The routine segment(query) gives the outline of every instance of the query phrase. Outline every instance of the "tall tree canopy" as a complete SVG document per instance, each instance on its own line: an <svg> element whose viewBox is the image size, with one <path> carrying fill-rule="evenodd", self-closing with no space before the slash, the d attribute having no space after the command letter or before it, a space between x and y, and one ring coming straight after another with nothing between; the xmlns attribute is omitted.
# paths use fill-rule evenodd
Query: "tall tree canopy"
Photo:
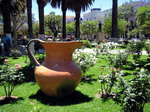
<svg viewBox="0 0 150 112"><path fill-rule="evenodd" d="M60 21L62 21L62 17L59 15L55 15L54 11L53 13L52 11L50 14L45 16L45 26L47 26L53 33L55 38L56 37L57 37L58 32L60 31L62 27L60 26L62 26L62 22Z"/></svg>

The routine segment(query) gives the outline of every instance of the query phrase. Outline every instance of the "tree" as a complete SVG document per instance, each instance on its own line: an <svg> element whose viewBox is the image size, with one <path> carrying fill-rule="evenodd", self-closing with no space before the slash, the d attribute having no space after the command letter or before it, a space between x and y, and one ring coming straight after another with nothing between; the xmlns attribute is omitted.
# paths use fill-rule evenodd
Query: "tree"
<svg viewBox="0 0 150 112"><path fill-rule="evenodd" d="M12 32L11 27L11 15L12 15L14 28L16 25L16 15L21 14L19 13L24 12L25 8L25 0L1 0L0 3L1 7L0 11L1 10L3 18L4 29L4 33L11 37L11 30ZM13 29L14 36L15 46L17 45L16 36L16 28Z"/></svg>
<svg viewBox="0 0 150 112"><path fill-rule="evenodd" d="M60 7L63 13L62 26L62 38L65 39L66 37L66 12L69 4L69 0L50 0L51 2L52 7L57 8L58 7L59 9Z"/></svg>
<svg viewBox="0 0 150 112"><path fill-rule="evenodd" d="M117 16L118 2L118 0L113 0L112 13L112 28L111 37L114 38L118 38L118 27L117 18L118 20Z"/></svg>
<svg viewBox="0 0 150 112"><path fill-rule="evenodd" d="M39 25L38 21L33 21L33 32L34 34L39 33L36 31L39 31Z"/></svg>
<svg viewBox="0 0 150 112"><path fill-rule="evenodd" d="M104 32L109 35L111 35L112 29L112 19L110 18L106 18L103 24L103 29L102 27L103 32Z"/></svg>
<svg viewBox="0 0 150 112"><path fill-rule="evenodd" d="M32 0L26 0L27 5L27 9L28 21L28 35L30 39L31 37L32 39L33 35L32 23L33 25L32 20Z"/></svg>
<svg viewBox="0 0 150 112"><path fill-rule="evenodd" d="M1 7L1 10L3 18L4 29L4 33L7 34L11 35L11 21L10 17L11 9L11 0L1 0L1 5L0 3Z"/></svg>
<svg viewBox="0 0 150 112"><path fill-rule="evenodd" d="M150 6L142 6L144 7L139 7L137 10L137 14L136 15L137 19L137 23L138 23L140 28L142 32L143 33L149 35L150 35Z"/></svg>
<svg viewBox="0 0 150 112"><path fill-rule="evenodd" d="M3 19L1 15L0 16L0 36L3 32Z"/></svg>
<svg viewBox="0 0 150 112"><path fill-rule="evenodd" d="M69 22L71 23L67 23L66 28L66 32L69 33L74 33L75 31L75 22Z"/></svg>
<svg viewBox="0 0 150 112"><path fill-rule="evenodd" d="M91 35L97 32L98 30L98 25L97 27L98 22L94 21L86 21L82 23L81 26L81 34L84 35Z"/></svg>
<svg viewBox="0 0 150 112"><path fill-rule="evenodd" d="M74 11L75 11L76 18L74 19L76 20L75 27L75 35L76 39L79 39L80 37L80 16L81 10L84 11L86 11L90 6L91 5L92 5L95 0L75 0L71 1L71 2L69 6L69 10L70 9Z"/></svg>
<svg viewBox="0 0 150 112"><path fill-rule="evenodd" d="M50 0L37 0L38 7L39 15L39 33L42 38L44 37L44 8L48 2Z"/></svg>
<svg viewBox="0 0 150 112"><path fill-rule="evenodd" d="M55 38L56 36L57 38L58 31L60 31L62 23L61 24L62 18L60 15L55 15L54 11L53 13L52 11L49 15L45 16L45 26L47 26L53 33Z"/></svg>
<svg viewBox="0 0 150 112"><path fill-rule="evenodd" d="M11 12L13 23L13 30L14 38L13 36L14 40L14 45L16 48L17 44L17 33L16 35L17 31L17 18L18 20L23 18L18 18L16 17L20 15L20 14L25 12L26 6L26 1L24 0L12 0L11 5Z"/></svg>
<svg viewBox="0 0 150 112"><path fill-rule="evenodd" d="M112 19L111 18L107 18L106 20L105 18L105 21L103 25L103 32L107 33L105 34L111 35L112 29ZM121 35L119 36L123 35L124 32L125 34L126 29L126 25L129 23L123 19L118 19L118 35Z"/></svg>
<svg viewBox="0 0 150 112"><path fill-rule="evenodd" d="M131 2L126 2L119 7L118 14L118 18L120 19L124 19L129 22L128 29L128 31L132 33L133 31L132 30L137 30L136 18L136 14L138 7L145 6L149 6L150 4L150 2L146 1L148 2L144 1L129 1Z"/></svg>

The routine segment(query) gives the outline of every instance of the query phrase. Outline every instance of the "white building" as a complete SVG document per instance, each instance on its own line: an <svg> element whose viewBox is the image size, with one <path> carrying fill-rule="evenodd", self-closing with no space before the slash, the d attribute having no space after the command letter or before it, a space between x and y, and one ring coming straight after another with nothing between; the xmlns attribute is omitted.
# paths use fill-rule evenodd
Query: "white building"
<svg viewBox="0 0 150 112"><path fill-rule="evenodd" d="M113 9L110 9L102 11L101 10L100 8L94 8L92 9L91 10L91 11L87 13L83 14L83 21L101 21L103 24L104 18L108 17L112 10Z"/></svg>
<svg viewBox="0 0 150 112"><path fill-rule="evenodd" d="M73 16L66 16L66 23L69 23L75 21L75 17Z"/></svg>

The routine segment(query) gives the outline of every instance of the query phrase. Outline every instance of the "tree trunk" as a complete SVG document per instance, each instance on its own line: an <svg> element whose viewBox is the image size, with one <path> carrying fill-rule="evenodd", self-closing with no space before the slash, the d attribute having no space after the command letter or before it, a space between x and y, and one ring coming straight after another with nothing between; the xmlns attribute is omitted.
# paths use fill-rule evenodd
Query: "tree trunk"
<svg viewBox="0 0 150 112"><path fill-rule="evenodd" d="M28 34L29 38L32 38L33 36L32 21L32 0L28 0L26 1L27 3L27 8L28 22Z"/></svg>
<svg viewBox="0 0 150 112"><path fill-rule="evenodd" d="M3 0L2 3L2 11L3 19L4 29L4 33L7 34L11 34L11 21L10 17L11 5L11 1L9 0Z"/></svg>
<svg viewBox="0 0 150 112"><path fill-rule="evenodd" d="M111 37L114 38L118 38L118 28L117 15L118 4L118 0L113 0L112 13L112 28Z"/></svg>
<svg viewBox="0 0 150 112"><path fill-rule="evenodd" d="M65 3L66 5L65 0L63 0L62 3L62 7L63 17L62 21L63 25L62 30L62 39L65 39L66 37L66 13L67 9L65 5Z"/></svg>
<svg viewBox="0 0 150 112"><path fill-rule="evenodd" d="M17 31L16 27L17 29L16 20L16 16L18 15L12 15L13 17L12 16L13 20L13 32L14 36L13 34L14 42L14 47L17 47Z"/></svg>
<svg viewBox="0 0 150 112"><path fill-rule="evenodd" d="M39 33L40 35L44 35L44 5L42 3L38 3L39 17Z"/></svg>
<svg viewBox="0 0 150 112"><path fill-rule="evenodd" d="M76 22L75 26L76 24L75 31L75 36L78 41L80 38L80 12L76 12Z"/></svg>

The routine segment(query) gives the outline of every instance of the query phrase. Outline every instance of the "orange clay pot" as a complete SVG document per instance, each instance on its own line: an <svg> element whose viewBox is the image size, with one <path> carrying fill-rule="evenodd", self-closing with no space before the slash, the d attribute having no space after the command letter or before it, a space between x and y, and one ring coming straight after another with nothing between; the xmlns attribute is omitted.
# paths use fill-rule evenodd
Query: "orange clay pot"
<svg viewBox="0 0 150 112"><path fill-rule="evenodd" d="M81 72L79 68L72 60L72 54L76 48L77 48L83 45L83 43L81 42L76 41L64 42L48 42L36 39L32 39L28 44L27 48L29 56L35 66L35 77L36 81L44 93L49 96L54 96L63 97L73 92L79 83L81 79ZM32 42L40 42L40 43L44 48L46 52L46 57L43 63L40 64L35 58L31 51L29 47Z"/></svg>

